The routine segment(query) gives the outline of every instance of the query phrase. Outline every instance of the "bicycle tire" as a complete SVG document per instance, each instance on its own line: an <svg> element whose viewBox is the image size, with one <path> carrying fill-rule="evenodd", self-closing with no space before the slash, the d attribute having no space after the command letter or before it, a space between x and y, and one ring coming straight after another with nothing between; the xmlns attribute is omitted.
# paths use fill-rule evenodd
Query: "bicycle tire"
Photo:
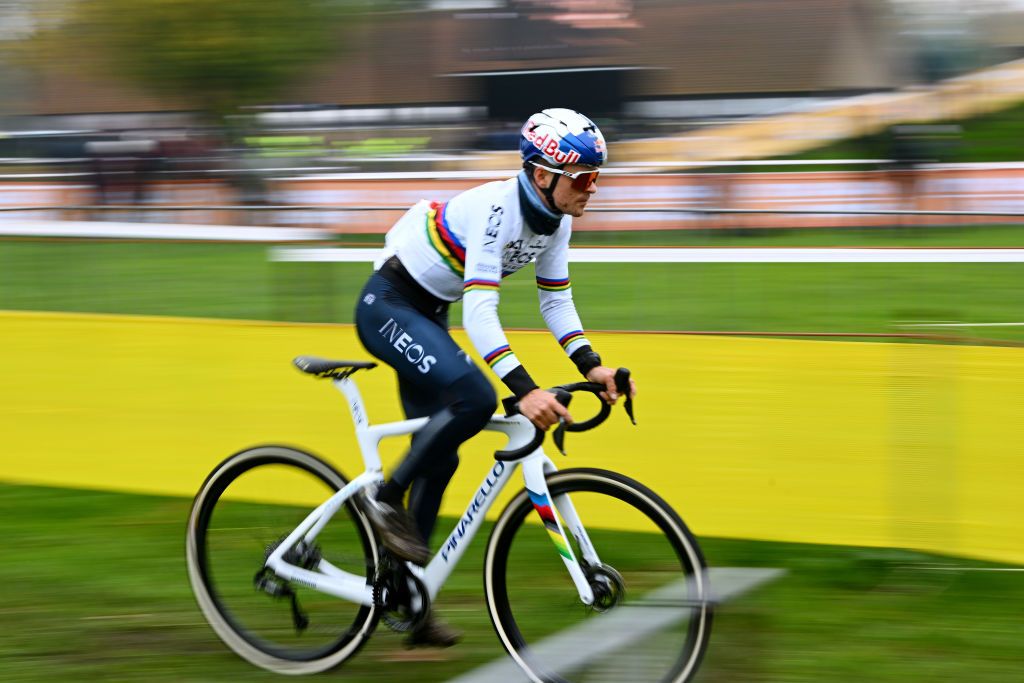
<svg viewBox="0 0 1024 683"><path fill-rule="evenodd" d="M695 538L674 510L651 490L626 476L604 470L581 468L552 473L546 478L555 511L568 494L605 568L587 569L605 586L611 606L602 611L584 606L559 554L554 549L542 524L526 524L541 519L533 513L538 497L525 489L515 496L500 515L492 531L485 554L484 573L486 601L494 629L508 653L532 681L558 683L594 680L656 681L674 683L690 681L699 668L709 640L713 613L704 557ZM578 538L567 529L576 558L581 558ZM592 521L605 521L621 530L603 529ZM623 525L635 530L622 531Z"/></svg>
<svg viewBox="0 0 1024 683"><path fill-rule="evenodd" d="M232 651L258 667L282 674L314 674L333 668L356 653L373 632L379 616L376 609L294 586L303 610L315 604L318 618L303 630L290 623L292 609L290 600L276 599L255 589L253 576L262 568L268 548L290 531L315 507L349 482L329 464L311 454L285 446L267 445L244 450L224 460L207 478L193 502L187 528L186 556L189 578L198 606L217 635ZM364 515L349 501L341 508L317 539L318 545L335 540L344 548L322 547L324 558L357 572L364 572L371 583L376 565L378 543ZM292 486L295 492L311 487L308 504L293 506L277 503L262 503L257 493L260 486L277 489L262 496L281 496L285 486ZM351 616L338 617L335 611L351 610ZM313 636L324 636L314 643ZM321 609L328 617L320 618Z"/></svg>

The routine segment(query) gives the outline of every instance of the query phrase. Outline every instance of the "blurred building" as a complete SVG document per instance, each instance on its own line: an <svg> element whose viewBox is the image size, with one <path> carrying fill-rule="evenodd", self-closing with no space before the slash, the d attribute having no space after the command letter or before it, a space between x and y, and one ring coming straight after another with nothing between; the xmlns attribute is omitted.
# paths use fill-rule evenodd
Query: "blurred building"
<svg viewBox="0 0 1024 683"><path fill-rule="evenodd" d="M979 34L985 37L987 46L992 52L992 57L998 62L1009 61L1024 58L1024 12L1020 11L1014 12L1004 11L985 15L979 19Z"/></svg>
<svg viewBox="0 0 1024 683"><path fill-rule="evenodd" d="M544 105L570 104L600 117L704 115L718 111L740 115L759 109L738 100L797 98L884 90L905 85L912 76L898 42L892 13L884 0L520 0L437 0L407 3L408 10L371 14L338 60L315 69L279 103L349 107L416 105L484 105L491 118L516 120ZM97 77L85 55L80 64L60 64L33 75L32 84L15 105L17 113L41 115L181 111L184 102L155 97L118 81ZM697 101L719 102L714 106L696 106Z"/></svg>
<svg viewBox="0 0 1024 683"><path fill-rule="evenodd" d="M983 10L954 0L936 9L922 0L392 0L359 17L339 56L312 68L276 100L247 110L231 128L236 134L230 143L204 142L222 156L221 168L248 179L286 166L302 173L353 170L434 170L467 164L465 150L512 150L524 116L545 106L571 106L590 113L616 145L615 162L696 161L779 156L839 138L875 133L894 122L955 118L979 109L957 109L957 102L972 104L970 97L927 99L919 87L890 103L859 101L850 96L898 91L1024 54L1024 13L997 2ZM165 98L102 74L92 55L84 54L73 63L51 63L29 74L0 70L0 84L18 95L0 103L7 130L159 133L192 131L200 119L184 99ZM506 157L484 160L478 155L468 161L476 168L509 168ZM755 129L761 118L784 113L807 116ZM782 137L793 142L788 148L774 144ZM960 21L957 8L973 8ZM987 40L985 49L965 48ZM630 138L633 149L618 143Z"/></svg>

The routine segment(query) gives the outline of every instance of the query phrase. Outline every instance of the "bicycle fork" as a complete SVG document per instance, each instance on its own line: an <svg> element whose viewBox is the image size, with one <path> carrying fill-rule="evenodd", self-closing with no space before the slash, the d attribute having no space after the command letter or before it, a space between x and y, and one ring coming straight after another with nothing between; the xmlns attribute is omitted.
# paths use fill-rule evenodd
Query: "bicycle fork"
<svg viewBox="0 0 1024 683"><path fill-rule="evenodd" d="M558 470L547 456L539 457L528 458L522 465L528 495L578 591L581 601L588 606L593 605L595 598L593 590L579 560L575 555L566 532L567 526L581 552L585 563L595 566L600 565L600 560L568 495L564 494L557 496L553 501L544 475Z"/></svg>

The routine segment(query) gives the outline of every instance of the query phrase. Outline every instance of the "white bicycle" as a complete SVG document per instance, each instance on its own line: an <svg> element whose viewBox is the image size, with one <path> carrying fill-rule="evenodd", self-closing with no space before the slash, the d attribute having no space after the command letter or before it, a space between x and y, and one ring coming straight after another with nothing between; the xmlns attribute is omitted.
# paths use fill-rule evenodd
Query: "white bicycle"
<svg viewBox="0 0 1024 683"><path fill-rule="evenodd" d="M348 401L366 471L350 481L324 460L295 448L270 444L244 450L221 462L208 477L194 500L187 527L187 566L192 589L205 618L228 647L254 665L283 674L313 674L339 665L358 651L381 621L398 632L416 628L471 542L500 491L520 466L526 486L506 506L491 530L483 567L487 609L501 643L531 681L688 681L696 673L710 637L712 609L705 562L696 540L673 509L651 490L624 475L597 469L558 470L541 446L545 434L516 412L513 399L505 399L506 415L494 415L486 428L508 435L507 449L498 452L462 515L425 568L395 560L381 545L361 508L362 492L372 493L384 479L378 448L381 439L412 434L426 425L427 417L371 426L352 373L377 364L298 357L294 364L305 373L331 380ZM551 389L565 406L574 391L602 392L602 385L582 382ZM568 432L594 428L608 416L611 408L603 402L596 417L568 426ZM554 431L561 450L566 427ZM628 387L628 371L620 370L620 379Z"/></svg>

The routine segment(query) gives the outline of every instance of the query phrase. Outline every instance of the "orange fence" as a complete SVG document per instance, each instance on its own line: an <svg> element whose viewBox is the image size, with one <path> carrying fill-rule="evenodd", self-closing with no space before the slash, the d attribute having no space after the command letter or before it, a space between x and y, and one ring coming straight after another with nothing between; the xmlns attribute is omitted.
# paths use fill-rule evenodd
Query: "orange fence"
<svg viewBox="0 0 1024 683"><path fill-rule="evenodd" d="M759 229L764 228L918 225L1021 222L1024 212L1024 164L940 166L916 170L755 173L704 173L603 176L589 213L574 224L577 230ZM378 233L386 231L403 209L422 198L443 201L487 179L481 176L453 178L403 178L369 175L283 179L269 182L266 207L217 208L238 202L228 186L214 181L159 182L146 189L145 202L132 208L133 212L145 211L147 221L319 227L342 233ZM98 218L98 211L87 208L93 196L90 186L58 183L0 183L0 221L20 219L71 219ZM23 211L11 211L16 207L34 207ZM116 212L102 217L117 220ZM171 209L183 206L191 207L186 211Z"/></svg>
<svg viewBox="0 0 1024 683"><path fill-rule="evenodd" d="M605 174L590 205L593 210L574 223L574 230L754 229L758 228L874 226L1008 222L1019 222L1024 216L964 216L957 213L1024 213L1024 164L975 167L939 167L908 171L878 171L625 175ZM480 179L285 179L275 184L276 201L283 204L352 207L385 207L410 206L421 198L444 201L484 180ZM396 218L398 211L347 210L309 215L279 216L277 220L306 226L308 219L340 232L384 232ZM946 212L954 215L873 215L871 212ZM761 214L729 213L745 211L772 212Z"/></svg>

